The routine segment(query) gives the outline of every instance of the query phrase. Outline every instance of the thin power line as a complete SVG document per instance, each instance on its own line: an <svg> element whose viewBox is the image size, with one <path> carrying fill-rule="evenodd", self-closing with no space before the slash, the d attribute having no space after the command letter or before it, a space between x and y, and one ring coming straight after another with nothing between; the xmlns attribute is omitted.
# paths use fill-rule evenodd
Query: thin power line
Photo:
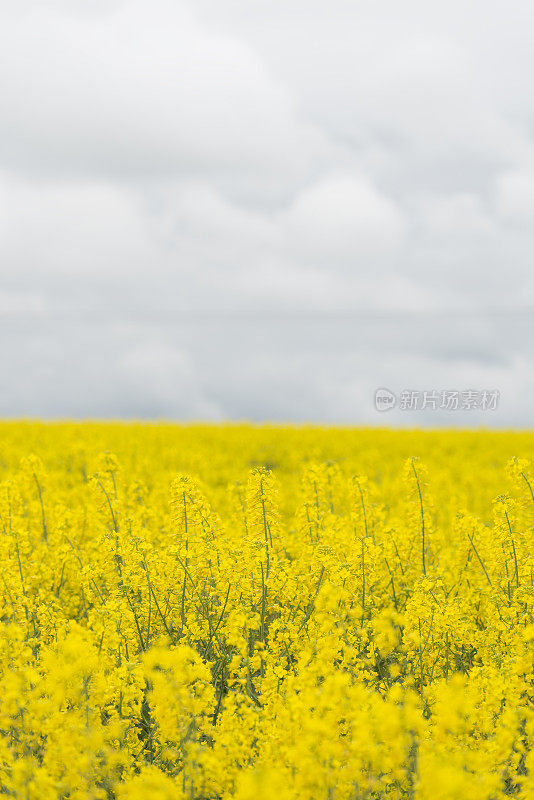
<svg viewBox="0 0 534 800"><path fill-rule="evenodd" d="M227 322L246 323L279 322L315 323L322 322L380 320L384 319L412 321L455 318L464 320L502 318L528 320L534 322L534 307L516 308L440 309L431 310L391 309L315 310L228 310L214 309L206 310L148 311L143 309L122 311L109 308L84 310L84 311L0 312L0 323L51 323L55 322L76 323L116 323L173 324L203 322Z"/></svg>

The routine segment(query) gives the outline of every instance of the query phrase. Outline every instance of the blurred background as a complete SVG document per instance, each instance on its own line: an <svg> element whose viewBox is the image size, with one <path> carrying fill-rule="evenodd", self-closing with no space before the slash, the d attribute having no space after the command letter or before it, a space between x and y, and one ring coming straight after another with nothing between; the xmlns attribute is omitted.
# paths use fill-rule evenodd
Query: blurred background
<svg viewBox="0 0 534 800"><path fill-rule="evenodd" d="M423 426L534 427L534 64L532 3L333 0L190 0L0 0L0 417L258 420ZM381 386L399 395L404 391L499 391L498 408L444 408L375 410L374 395Z"/></svg>

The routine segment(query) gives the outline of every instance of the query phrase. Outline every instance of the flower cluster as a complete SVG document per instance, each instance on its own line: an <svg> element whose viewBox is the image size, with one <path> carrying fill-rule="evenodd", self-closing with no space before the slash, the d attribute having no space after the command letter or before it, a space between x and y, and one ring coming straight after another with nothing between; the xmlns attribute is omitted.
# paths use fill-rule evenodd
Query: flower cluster
<svg viewBox="0 0 534 800"><path fill-rule="evenodd" d="M485 799L534 797L534 436L526 434L408 432L274 427L1 423L0 456L0 794L19 800L272 800Z"/></svg>

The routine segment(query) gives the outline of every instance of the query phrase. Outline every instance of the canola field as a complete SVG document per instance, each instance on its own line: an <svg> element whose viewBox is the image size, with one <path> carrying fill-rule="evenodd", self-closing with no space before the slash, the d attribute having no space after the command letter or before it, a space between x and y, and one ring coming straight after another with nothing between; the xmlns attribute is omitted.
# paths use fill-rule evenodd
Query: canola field
<svg viewBox="0 0 534 800"><path fill-rule="evenodd" d="M117 798L121 800L355 800L387 798L454 800L534 796L534 433L438 432L245 426L176 426L165 424L48 424L0 423L0 545L1 549L0 706L0 794L22 800Z"/></svg>

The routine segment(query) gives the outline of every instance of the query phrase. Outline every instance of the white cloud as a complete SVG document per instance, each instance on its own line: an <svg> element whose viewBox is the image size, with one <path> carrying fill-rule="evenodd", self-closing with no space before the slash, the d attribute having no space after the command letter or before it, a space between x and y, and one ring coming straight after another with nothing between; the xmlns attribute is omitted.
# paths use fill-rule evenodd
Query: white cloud
<svg viewBox="0 0 534 800"><path fill-rule="evenodd" d="M524 168L525 169L505 172L499 176L497 181L496 204L498 213L507 221L520 225L531 225L534 220L534 169Z"/></svg>
<svg viewBox="0 0 534 800"><path fill-rule="evenodd" d="M43 297L37 294L31 292L9 291L0 291L0 315L8 318L15 317L26 317L30 314L38 317L46 315L46 303Z"/></svg>
<svg viewBox="0 0 534 800"><path fill-rule="evenodd" d="M189 358L184 351L160 341L144 341L127 350L120 358L117 367L121 383L136 399L137 403L142 402L146 407L159 410L159 415L190 419L195 418L200 419L219 420L224 417L216 402L205 397Z"/></svg>
<svg viewBox="0 0 534 800"><path fill-rule="evenodd" d="M34 182L4 175L0 185L0 205L3 209L2 262L3 270L12 274L18 272L26 279L29 274L38 279L42 276L92 277L98 280L102 277L134 276L139 267L145 269L156 253L150 238L146 214L138 196L116 185L99 181L74 183L59 181Z"/></svg>
<svg viewBox="0 0 534 800"><path fill-rule="evenodd" d="M339 173L326 175L298 195L285 218L290 243L307 256L315 256L334 260L332 269L339 258L344 262L364 257L372 260L377 256L395 251L403 240L404 222L401 211L391 200L380 193L367 178Z"/></svg>
<svg viewBox="0 0 534 800"><path fill-rule="evenodd" d="M36 4L28 15L4 16L0 30L0 49L9 68L0 72L0 95L2 99L2 154L5 165L32 173L112 176L118 180L129 180L134 176L161 176L202 171L229 172L251 171L258 177L274 172L296 177L303 174L322 142L321 135L295 117L291 96L281 83L274 81L262 61L247 44L199 26L183 3L157 0L149 8L140 0L119 4L110 15L78 16Z"/></svg>
<svg viewBox="0 0 534 800"><path fill-rule="evenodd" d="M533 424L526 396L531 389L533 320L522 310L534 305L533 85L532 5L523 0L513 12L500 0L480 8L477 3L371 2L300 0L153 0L0 1L0 267L0 348L9 382L0 400L0 413L321 419L351 421L373 420L372 393L377 385L485 383L501 389L504 405L496 419L501 424Z"/></svg>

